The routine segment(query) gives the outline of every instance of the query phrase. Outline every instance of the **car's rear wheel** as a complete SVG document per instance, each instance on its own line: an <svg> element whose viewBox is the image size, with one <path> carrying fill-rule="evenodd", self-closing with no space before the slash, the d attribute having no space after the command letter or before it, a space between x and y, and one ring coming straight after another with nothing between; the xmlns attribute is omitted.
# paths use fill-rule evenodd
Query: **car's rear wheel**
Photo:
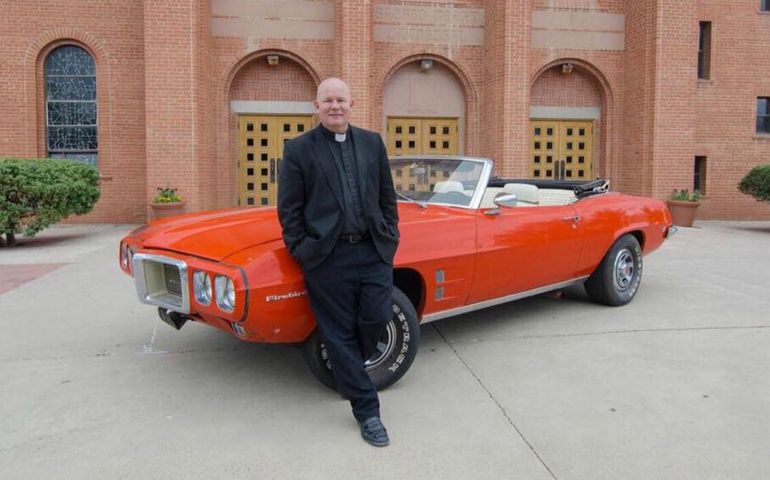
<svg viewBox="0 0 770 480"><path fill-rule="evenodd" d="M419 341L419 327L417 315L413 305L402 291L394 287L393 292L393 317L386 327L378 344L377 351L366 363L366 369L376 388L382 390L394 384L404 375L413 362L417 352ZM329 388L336 390L332 372L332 365L329 359L327 350L316 329L303 345L303 353L311 371L318 380Z"/></svg>
<svg viewBox="0 0 770 480"><path fill-rule="evenodd" d="M628 234L619 238L612 246L596 269L584 284L589 297L596 302L611 306L620 306L629 303L635 296L639 288L642 276L643 262L640 244L633 235Z"/></svg>

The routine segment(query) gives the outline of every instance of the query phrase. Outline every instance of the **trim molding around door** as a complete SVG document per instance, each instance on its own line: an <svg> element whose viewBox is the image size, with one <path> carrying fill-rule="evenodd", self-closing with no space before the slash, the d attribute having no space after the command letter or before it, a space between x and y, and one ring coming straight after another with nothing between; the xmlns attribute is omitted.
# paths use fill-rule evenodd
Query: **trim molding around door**
<svg viewBox="0 0 770 480"><path fill-rule="evenodd" d="M286 115L293 115L297 114L304 115L311 115L315 114L314 102L271 101L256 101L232 100L230 103L231 112L238 114L263 114Z"/></svg>
<svg viewBox="0 0 770 480"><path fill-rule="evenodd" d="M561 107L539 106L532 106L530 109L530 119L534 120L539 119L550 119L555 120L559 119L576 120L599 120L601 116L601 108L597 107Z"/></svg>

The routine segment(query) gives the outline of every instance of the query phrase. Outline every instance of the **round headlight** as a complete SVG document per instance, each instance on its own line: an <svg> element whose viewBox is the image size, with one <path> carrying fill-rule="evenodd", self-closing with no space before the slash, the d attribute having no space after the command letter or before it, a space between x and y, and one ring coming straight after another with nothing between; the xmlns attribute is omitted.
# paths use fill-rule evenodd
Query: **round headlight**
<svg viewBox="0 0 770 480"><path fill-rule="evenodd" d="M234 282L229 277L226 284L226 294L228 304L234 309L235 305L235 293Z"/></svg>
<svg viewBox="0 0 770 480"><path fill-rule="evenodd" d="M215 285L217 306L221 309L228 312L234 311L236 298L235 292L234 283L229 277L218 275L215 278Z"/></svg>
<svg viewBox="0 0 770 480"><path fill-rule="evenodd" d="M193 281L195 297L198 302L203 305L210 305L212 296L212 285L210 276L205 271L195 271L193 277Z"/></svg>
<svg viewBox="0 0 770 480"><path fill-rule="evenodd" d="M121 264L121 265L123 269L128 269L128 258L127 247L125 244L121 244L120 250Z"/></svg>
<svg viewBox="0 0 770 480"><path fill-rule="evenodd" d="M127 253L126 255L127 259L127 266L128 270L132 270L133 266L132 264L133 260L133 257L135 253L135 247L130 245L128 245L126 249Z"/></svg>

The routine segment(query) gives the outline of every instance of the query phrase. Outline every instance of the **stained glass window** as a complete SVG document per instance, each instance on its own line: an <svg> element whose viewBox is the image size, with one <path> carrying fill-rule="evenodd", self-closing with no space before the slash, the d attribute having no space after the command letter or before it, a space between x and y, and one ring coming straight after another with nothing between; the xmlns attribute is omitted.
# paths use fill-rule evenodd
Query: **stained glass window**
<svg viewBox="0 0 770 480"><path fill-rule="evenodd" d="M83 162L97 166L98 139L97 134L96 76L94 61L90 54L82 48L74 45L67 45L58 48L51 52L45 62L47 142L48 156L52 158L64 158Z"/></svg>

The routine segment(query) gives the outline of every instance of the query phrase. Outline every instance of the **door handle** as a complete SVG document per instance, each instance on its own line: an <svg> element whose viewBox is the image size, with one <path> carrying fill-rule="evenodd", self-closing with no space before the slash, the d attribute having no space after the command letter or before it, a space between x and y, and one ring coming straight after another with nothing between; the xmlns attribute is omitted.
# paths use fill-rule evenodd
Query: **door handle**
<svg viewBox="0 0 770 480"><path fill-rule="evenodd" d="M575 216L571 216L563 217L563 220L566 221L571 221L575 223L577 223L580 219L580 217L576 215Z"/></svg>

